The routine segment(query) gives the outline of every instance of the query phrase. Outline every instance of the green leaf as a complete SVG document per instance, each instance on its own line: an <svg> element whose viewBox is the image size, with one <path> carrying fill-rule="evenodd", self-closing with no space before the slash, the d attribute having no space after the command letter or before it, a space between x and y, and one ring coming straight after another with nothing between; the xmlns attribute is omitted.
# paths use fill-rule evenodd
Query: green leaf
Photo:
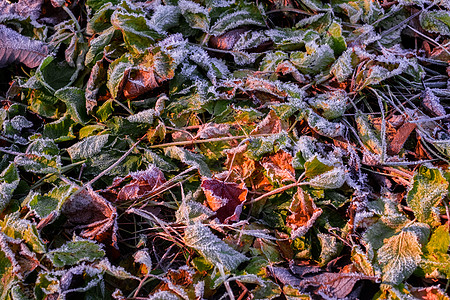
<svg viewBox="0 0 450 300"><path fill-rule="evenodd" d="M179 160L184 163L191 166L196 167L201 175L210 178L212 174L207 164L205 163L203 155L197 154L180 147L172 146L173 147L168 147L164 149L165 155L171 158Z"/></svg>
<svg viewBox="0 0 450 300"><path fill-rule="evenodd" d="M61 208L65 201L75 192L76 188L71 185L62 185L54 188L49 192L44 195L36 194L32 194L31 198L27 204L30 209L34 211L38 218L44 219L50 215L50 214L55 213L58 215Z"/></svg>
<svg viewBox="0 0 450 300"><path fill-rule="evenodd" d="M20 179L18 171L14 163L10 163L8 167L1 172L0 177L0 214L8 206L11 200L14 191L19 184Z"/></svg>
<svg viewBox="0 0 450 300"><path fill-rule="evenodd" d="M127 70L133 67L131 63L128 55L124 55L110 64L108 71L108 77L107 86L113 98L117 98L120 89L120 85L124 77L126 69Z"/></svg>
<svg viewBox="0 0 450 300"><path fill-rule="evenodd" d="M180 9L176 6L172 5L158 5L155 9L149 23L151 27L159 33L166 33L167 30L178 25L179 24L179 20L181 13Z"/></svg>
<svg viewBox="0 0 450 300"><path fill-rule="evenodd" d="M334 52L332 48L327 44L312 48L307 52L295 52L291 53L290 58L291 63L295 66L304 74L309 74L314 75L319 73L323 71L328 67L335 61Z"/></svg>
<svg viewBox="0 0 450 300"><path fill-rule="evenodd" d="M422 255L421 247L417 239L417 237L414 233L402 231L398 234L384 241L384 245L378 250L378 261L382 268L382 281L394 285L396 285L400 283L411 275L417 267L421 260L421 253Z"/></svg>
<svg viewBox="0 0 450 300"><path fill-rule="evenodd" d="M204 32L208 32L209 30L210 17L209 14L208 9L195 2L188 0L179 0L178 5L181 13L186 20L189 25L193 28L202 30Z"/></svg>
<svg viewBox="0 0 450 300"><path fill-rule="evenodd" d="M19 166L23 167L26 171L41 174L60 172L61 166L61 159L59 155L59 149L55 142L50 139L39 138L30 143L24 155L19 155L15 157L14 162Z"/></svg>
<svg viewBox="0 0 450 300"><path fill-rule="evenodd" d="M116 29L121 31L123 35L123 38L128 49L132 52L136 54L145 52L150 46L154 44L156 40L162 38L162 36L152 29L150 27L147 20L144 15L138 15L134 13L128 13L120 10L116 10L111 17L111 23L114 27Z"/></svg>
<svg viewBox="0 0 450 300"><path fill-rule="evenodd" d="M105 252L100 245L92 241L79 238L76 238L72 241L68 242L62 246L56 249L50 251L46 254L52 262L55 267L61 267L74 265L84 261L92 262L105 256Z"/></svg>
<svg viewBox="0 0 450 300"><path fill-rule="evenodd" d="M84 138L84 139L68 148L67 147L67 151L71 157L72 161L77 160L89 158L101 152L103 147L107 144L109 138L109 134L104 134L102 135L91 136Z"/></svg>
<svg viewBox="0 0 450 300"><path fill-rule="evenodd" d="M356 116L356 121L357 125L358 133L361 139L365 146L371 151L376 154L382 154L382 146L380 134L373 127L370 123L368 117L361 112L358 112Z"/></svg>
<svg viewBox="0 0 450 300"><path fill-rule="evenodd" d="M423 259L420 266L428 277L441 277L438 275L442 274L442 277L450 278L450 254L449 256L448 251L450 244L450 235L448 231L448 227L445 225L441 225L434 230L429 241L425 246L423 250Z"/></svg>
<svg viewBox="0 0 450 300"><path fill-rule="evenodd" d="M442 174L442 170L435 168L428 168L425 166L420 166L413 179L412 187L409 191L406 198L408 206L413 210L415 216L419 222L427 223L431 225L440 224L439 217L439 213L436 208L446 194L449 184Z"/></svg>
<svg viewBox="0 0 450 300"><path fill-rule="evenodd" d="M37 70L35 75L39 82L43 84L51 93L62 88L70 84L74 80L73 76L77 69L70 67L68 63L64 61L60 62L51 56L46 57Z"/></svg>
<svg viewBox="0 0 450 300"><path fill-rule="evenodd" d="M238 5L234 6L220 14L218 18L211 27L210 34L217 36L222 34L232 29L243 26L257 26L266 27L265 23L259 7L254 3L250 3L240 2Z"/></svg>
<svg viewBox="0 0 450 300"><path fill-rule="evenodd" d="M187 246L195 249L208 261L217 266L223 265L227 270L233 270L239 266L243 262L248 260L247 257L233 249L212 233L208 226L199 223L195 223L186 227L184 239Z"/></svg>
<svg viewBox="0 0 450 300"><path fill-rule="evenodd" d="M430 32L450 36L450 12L442 10L441 11L435 10L437 11L423 11L420 16L420 25L426 30Z"/></svg>
<svg viewBox="0 0 450 300"><path fill-rule="evenodd" d="M56 142L63 142L71 140L76 138L73 133L73 127L74 123L67 114L65 116L54 122L48 123L44 125L43 133L43 137L52 139Z"/></svg>
<svg viewBox="0 0 450 300"><path fill-rule="evenodd" d="M75 87L68 87L57 90L54 95L65 103L67 108L67 112L71 117L74 121L83 124L85 124L89 119L87 115L85 95L83 90Z"/></svg>
<svg viewBox="0 0 450 300"><path fill-rule="evenodd" d="M320 261L320 265L324 266L333 259L337 257L340 253L343 248L343 245L341 241L336 238L336 237L329 234L324 234L320 233L316 236L318 236L321 246Z"/></svg>
<svg viewBox="0 0 450 300"><path fill-rule="evenodd" d="M85 64L86 66L90 66L92 65L99 59L103 56L103 52L105 47L109 44L113 37L115 32L115 28L111 27L104 31L98 36L90 41L90 44L88 52L86 54L85 60Z"/></svg>

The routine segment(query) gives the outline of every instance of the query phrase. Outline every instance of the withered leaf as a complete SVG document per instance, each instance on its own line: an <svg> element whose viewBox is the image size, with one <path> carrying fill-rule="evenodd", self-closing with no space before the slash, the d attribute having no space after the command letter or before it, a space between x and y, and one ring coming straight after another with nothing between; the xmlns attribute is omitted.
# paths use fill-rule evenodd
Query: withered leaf
<svg viewBox="0 0 450 300"><path fill-rule="evenodd" d="M201 187L206 196L208 205L212 210L216 212L216 216L222 223L226 223L239 220L239 217L242 210L243 204L246 199L248 191L244 183L239 184L231 182L225 182L214 179L202 179Z"/></svg>
<svg viewBox="0 0 450 300"><path fill-rule="evenodd" d="M153 165L151 165L147 170L130 173L130 174L123 178L119 177L114 180L112 187L117 187L126 180L131 179L131 182L122 187L119 191L117 195L117 201L122 201L133 200L145 197L149 195L156 188L160 186L166 182L164 175L160 169Z"/></svg>
<svg viewBox="0 0 450 300"><path fill-rule="evenodd" d="M279 133L283 130L287 130L287 122L283 121L277 116L273 110L271 110L265 118L258 124L256 128L252 130L251 134L266 134Z"/></svg>
<svg viewBox="0 0 450 300"><path fill-rule="evenodd" d="M238 28L229 31L221 35L217 36L212 36L209 40L209 45L213 48L224 50L231 50L244 32L248 31L247 30L242 28Z"/></svg>
<svg viewBox="0 0 450 300"><path fill-rule="evenodd" d="M132 70L130 71L126 71L124 78L125 81L123 87L123 93L126 98L132 99L137 97L147 92L159 87L159 85L157 81L153 70Z"/></svg>
<svg viewBox="0 0 450 300"><path fill-rule="evenodd" d="M357 281L362 280L370 280L377 281L378 278L357 273L333 273L328 272L320 274L314 276L303 279L300 284L301 287L305 287L311 286L318 287L317 292L324 294L329 297L335 299L341 299L346 297L352 290Z"/></svg>
<svg viewBox="0 0 450 300"><path fill-rule="evenodd" d="M248 158L245 154L246 149L248 145L244 145L240 146L230 149L223 151L227 154L227 159L225 164L232 174L236 174L238 178L243 180L251 176L254 171L255 171L256 167L254 160Z"/></svg>
<svg viewBox="0 0 450 300"><path fill-rule="evenodd" d="M229 133L230 127L228 124L224 124L206 123L200 127L196 136L197 138L204 139L214 138L228 135Z"/></svg>
<svg viewBox="0 0 450 300"><path fill-rule="evenodd" d="M395 155L399 153L403 147L404 144L409 137L412 132L416 127L416 124L414 123L405 122L397 131L394 136L389 146L388 153L388 154L393 155Z"/></svg>
<svg viewBox="0 0 450 300"><path fill-rule="evenodd" d="M39 66L49 52L48 46L44 43L37 40L33 40L28 37L24 36L9 28L3 25L0 25L0 68L15 62L19 62L24 64L28 67L33 68Z"/></svg>
<svg viewBox="0 0 450 300"><path fill-rule="evenodd" d="M267 175L272 182L276 181L282 183L284 182L295 181L295 173L294 169L292 165L293 157L288 153L280 149L277 153L268 157L264 157L261 161L261 165L263 166L266 171Z"/></svg>
<svg viewBox="0 0 450 300"><path fill-rule="evenodd" d="M289 209L292 214L286 218L286 225L292 228L291 235L292 239L303 236L313 225L317 219L322 213L322 208L317 208L311 196L300 188L298 190L294 197Z"/></svg>
<svg viewBox="0 0 450 300"><path fill-rule="evenodd" d="M106 244L110 244L116 248L117 248L117 212L115 207L111 205L112 204L89 187L71 197L65 202L62 208L62 212L67 218L68 227L76 231L81 230L80 235L82 237L92 239Z"/></svg>

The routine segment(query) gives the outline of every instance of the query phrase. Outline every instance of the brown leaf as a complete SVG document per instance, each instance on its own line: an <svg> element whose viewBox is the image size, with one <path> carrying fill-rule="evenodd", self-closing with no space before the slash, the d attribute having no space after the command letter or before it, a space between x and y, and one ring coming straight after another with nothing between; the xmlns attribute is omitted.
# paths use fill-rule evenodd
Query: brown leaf
<svg viewBox="0 0 450 300"><path fill-rule="evenodd" d="M205 124L200 126L200 127L196 136L197 138L204 139L214 138L219 137L226 136L229 134L230 126L227 124L223 124L207 123Z"/></svg>
<svg viewBox="0 0 450 300"><path fill-rule="evenodd" d="M204 192L205 193L208 205L212 210L216 212L216 216L222 223L226 223L239 220L239 217L242 210L243 204L246 199L248 191L244 184L244 183L239 184L231 182L225 182L214 179L203 179L202 182L201 187Z"/></svg>
<svg viewBox="0 0 450 300"><path fill-rule="evenodd" d="M245 154L246 148L247 150L247 145L243 145L230 149L224 151L227 156L227 159L225 164L232 174L236 174L239 179L244 180L250 177L255 170L256 169L255 162L247 157Z"/></svg>
<svg viewBox="0 0 450 300"><path fill-rule="evenodd" d="M359 273L329 273L327 272L304 279L301 281L300 286L305 288L311 286L318 287L317 292L324 294L329 297L335 299L341 299L346 297L352 290L357 281L362 280L371 280L375 281L379 278L364 275Z"/></svg>
<svg viewBox="0 0 450 300"><path fill-rule="evenodd" d="M155 74L153 70L134 70L130 71L127 71L124 77L125 78L125 82L123 86L123 93L124 97L132 99L137 97L147 92L159 87L159 85L155 77Z"/></svg>
<svg viewBox="0 0 450 300"><path fill-rule="evenodd" d="M286 225L293 229L291 233L291 238L294 239L302 236L311 228L318 217L322 214L322 208L317 208L311 196L300 188L298 188L298 192L294 195L294 198L291 204L289 209L292 214L286 218Z"/></svg>
<svg viewBox="0 0 450 300"><path fill-rule="evenodd" d="M123 178L119 178L115 179L112 186L117 187L126 180L131 179L131 182L127 184L121 188L117 195L117 201L122 201L133 200L146 197L146 196L150 195L152 191L166 182L163 172L157 167L152 165L148 169L144 171L140 171L132 173Z"/></svg>
<svg viewBox="0 0 450 300"><path fill-rule="evenodd" d="M405 122L397 131L394 136L389 146L388 153L390 155L396 155L400 152L403 147L404 144L409 137L412 132L416 127L416 124L414 123Z"/></svg>
<svg viewBox="0 0 450 300"><path fill-rule="evenodd" d="M116 208L111 205L108 201L90 188L87 188L75 195L65 202L62 208L62 212L67 218L68 225L74 230L81 230L80 236L86 238L93 239L103 243L109 243L111 240L111 245L117 248L117 215Z"/></svg>
<svg viewBox="0 0 450 300"><path fill-rule="evenodd" d="M212 48L224 50L231 50L244 32L248 31L247 30L242 28L238 28L229 31L219 36L211 36L209 40L209 46Z"/></svg>
<svg viewBox="0 0 450 300"><path fill-rule="evenodd" d="M275 113L275 112L271 110L265 118L258 124L256 128L251 131L251 134L268 134L279 133L283 130L287 130L288 129L287 124L286 122L281 120Z"/></svg>
<svg viewBox="0 0 450 300"><path fill-rule="evenodd" d="M261 165L263 166L266 171L266 174L272 182L276 181L283 182L289 181L296 182L295 175L295 171L292 165L293 157L288 153L280 149L277 153L268 157L264 157L261 161Z"/></svg>

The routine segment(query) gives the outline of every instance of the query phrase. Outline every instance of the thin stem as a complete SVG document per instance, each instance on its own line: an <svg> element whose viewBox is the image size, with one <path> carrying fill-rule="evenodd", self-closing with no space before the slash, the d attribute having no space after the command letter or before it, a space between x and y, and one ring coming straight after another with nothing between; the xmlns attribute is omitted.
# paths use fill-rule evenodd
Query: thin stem
<svg viewBox="0 0 450 300"><path fill-rule="evenodd" d="M183 141L161 144L149 146L148 148L152 149L153 148L161 148L175 146L181 146L197 144L205 143L210 142L215 142L232 140L237 139L241 139L248 138L248 136L242 135L241 136L237 136L225 137L215 138L200 140ZM249 137L260 137L269 136L272 134L256 134Z"/></svg>
<svg viewBox="0 0 450 300"><path fill-rule="evenodd" d="M276 189L269 192L246 203L247 204L251 204L259 201L268 197L279 193L292 188L300 186L306 185L309 183L307 182L302 182L300 183L296 182L291 184L290 184Z"/></svg>

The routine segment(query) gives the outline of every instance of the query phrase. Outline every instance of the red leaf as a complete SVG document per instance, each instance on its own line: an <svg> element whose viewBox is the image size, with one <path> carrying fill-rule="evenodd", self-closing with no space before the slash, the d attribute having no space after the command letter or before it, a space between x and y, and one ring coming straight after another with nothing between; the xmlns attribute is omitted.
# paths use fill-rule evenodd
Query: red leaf
<svg viewBox="0 0 450 300"><path fill-rule="evenodd" d="M226 223L239 220L240 213L241 213L243 204L246 199L248 191L244 184L244 183L239 184L227 182L223 182L215 179L203 179L201 187L204 192L205 193L208 205L212 210L216 212L216 216L222 223Z"/></svg>

